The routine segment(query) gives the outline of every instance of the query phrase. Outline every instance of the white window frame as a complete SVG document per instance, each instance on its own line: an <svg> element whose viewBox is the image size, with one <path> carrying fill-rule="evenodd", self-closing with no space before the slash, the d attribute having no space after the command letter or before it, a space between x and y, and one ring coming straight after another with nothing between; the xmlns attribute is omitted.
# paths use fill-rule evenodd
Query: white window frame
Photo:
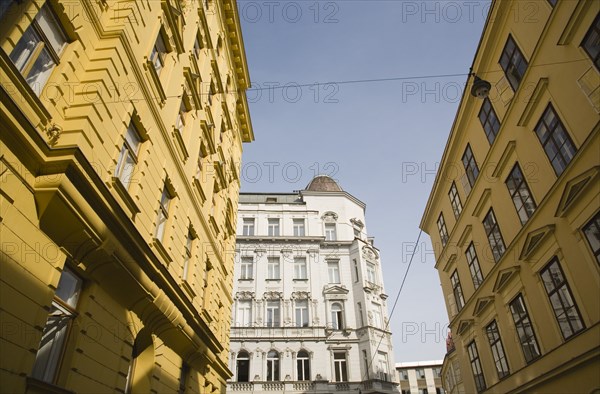
<svg viewBox="0 0 600 394"><path fill-rule="evenodd" d="M238 306L237 323L238 327L250 327L252 323L252 300L238 300Z"/></svg>
<svg viewBox="0 0 600 394"><path fill-rule="evenodd" d="M267 258L267 279L270 280L280 280L281 278L281 268L280 257L274 256L270 256L268 257Z"/></svg>
<svg viewBox="0 0 600 394"><path fill-rule="evenodd" d="M338 302L331 303L331 324L333 330L340 330L344 329L344 308L342 303Z"/></svg>
<svg viewBox="0 0 600 394"><path fill-rule="evenodd" d="M309 303L307 299L301 300L295 300L294 310L295 320L296 327L309 327L309 318L308 314L309 308Z"/></svg>
<svg viewBox="0 0 600 394"><path fill-rule="evenodd" d="M266 317L265 321L266 327L271 327L273 328L281 326L281 304L280 300L266 300Z"/></svg>
<svg viewBox="0 0 600 394"><path fill-rule="evenodd" d="M121 183L126 190L128 190L132 180L132 176L136 166L137 166L140 149L142 143L142 139L138 130L132 121L130 121L125 133L124 141L117 163L115 170L115 176Z"/></svg>
<svg viewBox="0 0 600 394"><path fill-rule="evenodd" d="M268 218L268 236L280 236L280 219L278 218Z"/></svg>
<svg viewBox="0 0 600 394"><path fill-rule="evenodd" d="M245 257L241 257L240 266L240 275L239 279L246 280L253 279L253 274L254 264L253 257L243 256Z"/></svg>
<svg viewBox="0 0 600 394"><path fill-rule="evenodd" d="M336 241L337 239L337 234L336 223L325 223L324 227L325 239L327 241Z"/></svg>
<svg viewBox="0 0 600 394"><path fill-rule="evenodd" d="M255 234L255 218L243 218L242 221L243 221L242 234L244 236L254 236Z"/></svg>
<svg viewBox="0 0 600 394"><path fill-rule="evenodd" d="M328 279L330 284L340 284L341 282L340 276L339 261L335 260L328 260L327 262L328 274Z"/></svg>
<svg viewBox="0 0 600 394"><path fill-rule="evenodd" d="M293 235L297 237L304 236L305 236L305 219L293 219Z"/></svg>
<svg viewBox="0 0 600 394"><path fill-rule="evenodd" d="M158 240L162 243L164 240L167 224L169 217L169 210L170 204L173 198L165 182L163 189L159 206L158 213L156 228L155 237Z"/></svg>
<svg viewBox="0 0 600 394"><path fill-rule="evenodd" d="M306 257L295 257L294 260L294 275L293 279L298 280L304 280L308 279L307 266L307 261Z"/></svg>
<svg viewBox="0 0 600 394"><path fill-rule="evenodd" d="M149 59L152 63L156 72L156 74L160 76L161 72L164 68L165 63L165 59L168 52L166 44L163 35L162 31L159 31L151 52Z"/></svg>

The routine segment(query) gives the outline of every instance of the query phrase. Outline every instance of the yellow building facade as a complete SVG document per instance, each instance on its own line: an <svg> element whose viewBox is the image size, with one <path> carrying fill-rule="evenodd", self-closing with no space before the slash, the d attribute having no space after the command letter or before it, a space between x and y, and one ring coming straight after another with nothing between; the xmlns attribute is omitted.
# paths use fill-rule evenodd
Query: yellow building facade
<svg viewBox="0 0 600 394"><path fill-rule="evenodd" d="M254 140L246 97L249 79L236 0L48 0L0 1L0 246L0 391L14 393L115 393L224 393L226 380L231 374L227 365L236 220L242 143Z"/></svg>
<svg viewBox="0 0 600 394"><path fill-rule="evenodd" d="M600 388L600 246L600 86L600 3L591 1L497 1L492 1L489 15L473 62L471 75L459 106L420 227L431 237L450 322L451 335L441 377L448 393L531 393L594 392Z"/></svg>

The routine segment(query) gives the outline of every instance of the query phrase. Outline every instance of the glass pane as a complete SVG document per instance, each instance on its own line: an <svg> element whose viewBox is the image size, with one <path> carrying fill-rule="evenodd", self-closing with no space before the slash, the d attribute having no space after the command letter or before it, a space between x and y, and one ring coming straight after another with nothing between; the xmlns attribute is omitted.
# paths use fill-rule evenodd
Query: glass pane
<svg viewBox="0 0 600 394"><path fill-rule="evenodd" d="M57 297L67 304L73 308L75 308L77 303L80 292L82 281L69 270L65 268L61 275L55 295Z"/></svg>
<svg viewBox="0 0 600 394"><path fill-rule="evenodd" d="M29 26L25 31L23 35L11 53L10 56L11 61L13 62L19 71L22 71L25 66L29 60L31 56L37 45L41 42L41 38L39 36L34 30L32 26Z"/></svg>
<svg viewBox="0 0 600 394"><path fill-rule="evenodd" d="M67 40L63 32L59 22L46 3L40 10L40 12L35 16L38 23L53 49L57 55L60 55L67 43Z"/></svg>
<svg viewBox="0 0 600 394"><path fill-rule="evenodd" d="M42 89L49 77L55 65L56 65L54 61L46 48L43 48L34 63L29 73L26 78L28 84L36 93L38 95L40 94Z"/></svg>

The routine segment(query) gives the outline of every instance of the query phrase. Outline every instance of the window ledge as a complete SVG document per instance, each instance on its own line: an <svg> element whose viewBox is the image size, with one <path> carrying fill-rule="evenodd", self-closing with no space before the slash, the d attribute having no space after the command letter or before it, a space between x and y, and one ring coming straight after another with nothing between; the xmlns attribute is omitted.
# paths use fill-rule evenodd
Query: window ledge
<svg viewBox="0 0 600 394"><path fill-rule="evenodd" d="M180 153L182 157L182 162L186 162L189 157L189 153L185 145L182 134L179 129L178 129L174 127L173 130L173 137L177 143L177 145L179 148Z"/></svg>
<svg viewBox="0 0 600 394"><path fill-rule="evenodd" d="M308 278L294 278L293 281L296 282L308 282Z"/></svg>
<svg viewBox="0 0 600 394"><path fill-rule="evenodd" d="M191 285L188 281L187 279L183 279L181 283L181 287L189 294L192 299L196 297L196 293L193 289Z"/></svg>
<svg viewBox="0 0 600 394"><path fill-rule="evenodd" d="M131 212L133 216L138 213L141 213L139 208L119 178L115 177L111 177L111 185L116 191L119 196Z"/></svg>
<svg viewBox="0 0 600 394"><path fill-rule="evenodd" d="M250 282L254 281L254 278L241 278L239 279L238 280L238 281L243 282Z"/></svg>
<svg viewBox="0 0 600 394"><path fill-rule="evenodd" d="M159 239L155 238L153 238L153 240L152 244L155 248L160 256L168 263L170 263L173 261L168 252Z"/></svg>
<svg viewBox="0 0 600 394"><path fill-rule="evenodd" d="M193 182L193 183L197 190L199 194L201 201L202 204L204 204L206 200L206 196L204 192L200 181L198 178L194 177Z"/></svg>
<svg viewBox="0 0 600 394"><path fill-rule="evenodd" d="M28 393L37 394L75 394L73 391L42 381L32 377L26 377L26 387Z"/></svg>
<svg viewBox="0 0 600 394"><path fill-rule="evenodd" d="M150 74L151 78L154 83L156 88L157 88L159 99L160 97L161 105L163 105L166 101L166 94L163 87L158 74L151 60L146 58L146 65L147 69ZM164 65L163 68L164 70Z"/></svg>
<svg viewBox="0 0 600 394"><path fill-rule="evenodd" d="M265 281L270 282L278 282L282 280L280 279L265 279Z"/></svg>

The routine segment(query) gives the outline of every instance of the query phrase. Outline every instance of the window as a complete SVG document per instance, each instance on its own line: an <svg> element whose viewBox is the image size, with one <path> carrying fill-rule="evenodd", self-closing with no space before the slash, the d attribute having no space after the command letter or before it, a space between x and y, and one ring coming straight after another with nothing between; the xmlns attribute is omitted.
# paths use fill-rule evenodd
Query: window
<svg viewBox="0 0 600 394"><path fill-rule="evenodd" d="M425 372L423 368L417 368L415 371L418 379L425 379Z"/></svg>
<svg viewBox="0 0 600 394"><path fill-rule="evenodd" d="M331 307L331 311L332 327L335 330L339 330L343 329L343 310L341 304L337 303L333 303Z"/></svg>
<svg viewBox="0 0 600 394"><path fill-rule="evenodd" d="M280 220L277 218L269 218L268 221L268 236L279 236L280 234Z"/></svg>
<svg viewBox="0 0 600 394"><path fill-rule="evenodd" d="M245 351L240 351L237 356L236 366L237 374L237 382L249 382L249 370L250 358L249 354Z"/></svg>
<svg viewBox="0 0 600 394"><path fill-rule="evenodd" d="M183 265L182 276L182 280L188 281L189 266L192 256L192 249L194 237L193 233L191 228L188 228L188 232L186 240L185 248L185 252Z"/></svg>
<svg viewBox="0 0 600 394"><path fill-rule="evenodd" d="M295 257L294 260L294 277L292 278L299 280L303 280L307 279L307 267L306 258L304 257Z"/></svg>
<svg viewBox="0 0 600 394"><path fill-rule="evenodd" d="M462 205L459 194L458 194L455 182L453 182L450 189L449 193L449 197L455 218L458 219L462 211Z"/></svg>
<svg viewBox="0 0 600 394"><path fill-rule="evenodd" d="M297 353L297 381L306 381L310 380L310 363L309 356L307 352L302 350Z"/></svg>
<svg viewBox="0 0 600 394"><path fill-rule="evenodd" d="M442 241L442 246L445 247L448 241L449 237L443 215L443 213L440 213L440 214L437 221L438 230L440 235L441 243Z"/></svg>
<svg viewBox="0 0 600 394"><path fill-rule="evenodd" d="M600 211L583 227L583 232L598 263L600 263Z"/></svg>
<svg viewBox="0 0 600 394"><path fill-rule="evenodd" d="M360 321L360 327L363 327L364 325L364 318L362 305L359 301L357 304L358 308L358 312Z"/></svg>
<svg viewBox="0 0 600 394"><path fill-rule="evenodd" d="M156 233L155 238L162 242L164 239L165 230L167 221L169 216L169 207L170 203L173 198L168 189L166 183L163 187L158 213L156 229Z"/></svg>
<svg viewBox="0 0 600 394"><path fill-rule="evenodd" d="M550 161L557 176L560 176L571 160L574 156L577 150L559 118L551 104L549 104L535 128L536 134L542 145L547 156Z"/></svg>
<svg viewBox="0 0 600 394"><path fill-rule="evenodd" d="M203 161L206 155L202 145L199 150L198 158L197 160L196 173L195 177L200 183L202 180L201 174L202 176Z"/></svg>
<svg viewBox="0 0 600 394"><path fill-rule="evenodd" d="M583 330L585 327L578 309L557 257L554 257L550 263L543 269L540 274L551 305L563 336L566 339Z"/></svg>
<svg viewBox="0 0 600 394"><path fill-rule="evenodd" d="M278 257L268 257L267 262L267 279L270 280L279 280L280 278L280 258Z"/></svg>
<svg viewBox="0 0 600 394"><path fill-rule="evenodd" d="M267 355L267 381L280 381L279 360L279 354L274 350L270 350Z"/></svg>
<svg viewBox="0 0 600 394"><path fill-rule="evenodd" d="M62 272L50 309L47 321L44 327L41 340L40 345L36 354L32 373L32 377L46 382L53 383L58 370L64 350L69 329L77 314L76 309L82 286L82 280L78 277L69 269L65 267Z"/></svg>
<svg viewBox="0 0 600 394"><path fill-rule="evenodd" d="M325 226L325 240L329 241L333 241L337 240L336 229L336 224L334 223L326 223Z"/></svg>
<svg viewBox="0 0 600 394"><path fill-rule="evenodd" d="M441 367L433 367L432 370L435 378L436 377L441 378L442 374L441 375L442 369Z"/></svg>
<svg viewBox="0 0 600 394"><path fill-rule="evenodd" d="M10 54L10 58L18 70L23 76L28 84L39 97L43 88L55 67L59 62L59 58L67 44L67 38L58 19L54 14L49 5L45 3L25 31Z"/></svg>
<svg viewBox="0 0 600 394"><path fill-rule="evenodd" d="M386 353L382 352L378 352L378 367L377 365L378 371L379 379L385 381L389 381L389 373L388 358Z"/></svg>
<svg viewBox="0 0 600 394"><path fill-rule="evenodd" d="M476 389L479 393L486 389L486 385L485 380L480 361L476 344L473 340L468 346L468 352L471 366L474 377Z"/></svg>
<svg viewBox="0 0 600 394"><path fill-rule="evenodd" d="M506 77L515 92L518 88L520 83L526 71L528 64L520 50L517 46L513 38L509 35L500 59L500 65L504 72Z"/></svg>
<svg viewBox="0 0 600 394"><path fill-rule="evenodd" d="M372 263L367 262L367 280L372 283L375 284L377 283L376 278L376 269L374 264Z"/></svg>
<svg viewBox="0 0 600 394"><path fill-rule="evenodd" d="M131 183L134 170L137 163L141 142L141 138L139 133L133 122L130 122L125 134L125 140L120 153L115 171L115 176L121 182L125 189L128 189Z"/></svg>
<svg viewBox="0 0 600 394"><path fill-rule="evenodd" d="M178 394L185 394L185 393L187 386L187 379L190 371L190 367L184 360L180 369L179 385Z"/></svg>
<svg viewBox="0 0 600 394"><path fill-rule="evenodd" d="M548 1L553 8L556 4L557 4L558 0L548 0Z"/></svg>
<svg viewBox="0 0 600 394"><path fill-rule="evenodd" d="M519 294L510 304L510 309L516 329L519 341L523 351L526 362L529 363L541 355L531 321L521 294Z"/></svg>
<svg viewBox="0 0 600 394"><path fill-rule="evenodd" d="M240 279L245 280L249 279L253 279L253 257L242 257L241 261L240 272Z"/></svg>
<svg viewBox="0 0 600 394"><path fill-rule="evenodd" d="M200 52L202 48L202 43L200 37L200 33L199 30L194 40L193 51L194 56L195 56L198 60L200 56Z"/></svg>
<svg viewBox="0 0 600 394"><path fill-rule="evenodd" d="M353 259L353 263L355 279L355 283L359 281L359 273L357 259Z"/></svg>
<svg viewBox="0 0 600 394"><path fill-rule="evenodd" d="M245 236L254 236L255 223L255 219L253 218L243 218L243 226L242 235Z"/></svg>
<svg viewBox="0 0 600 394"><path fill-rule="evenodd" d="M308 327L309 323L308 316L308 300L297 300L295 303L295 319L296 327Z"/></svg>
<svg viewBox="0 0 600 394"><path fill-rule="evenodd" d="M464 307L465 303L465 301L463 295L462 289L457 271L455 270L451 276L451 282L453 290L453 292L456 304L459 311Z"/></svg>
<svg viewBox="0 0 600 394"><path fill-rule="evenodd" d="M493 209L490 208L489 212L484 219L483 224L493 255L495 261L497 262L503 255L505 251L505 245L497 222L494 214Z"/></svg>
<svg viewBox="0 0 600 394"><path fill-rule="evenodd" d="M478 167L469 144L467 144L465 151L462 158L463 165L465 169L465 173L470 187L472 188L474 185L479 173Z"/></svg>
<svg viewBox="0 0 600 394"><path fill-rule="evenodd" d="M401 369L399 372L400 376L400 380L408 380L408 371L405 369Z"/></svg>
<svg viewBox="0 0 600 394"><path fill-rule="evenodd" d="M581 45L592 60L598 70L600 70L600 12L596 17L589 30L585 36Z"/></svg>
<svg viewBox="0 0 600 394"><path fill-rule="evenodd" d="M303 219L293 219L293 232L294 236L305 236L305 220Z"/></svg>
<svg viewBox="0 0 600 394"><path fill-rule="evenodd" d="M489 98L485 98L479 113L479 118L485 133L490 145L494 142L495 138L498 133L500 127L500 123Z"/></svg>
<svg viewBox="0 0 600 394"><path fill-rule="evenodd" d="M486 332L488 339L492 352L496 369L498 374L498 378L502 379L510 374L509 368L503 347L496 320L493 320L486 328Z"/></svg>
<svg viewBox="0 0 600 394"><path fill-rule="evenodd" d="M238 306L237 327L250 327L252 320L252 304L251 300L238 300Z"/></svg>
<svg viewBox="0 0 600 394"><path fill-rule="evenodd" d="M181 100L179 111L177 115L175 126L181 137L183 137L184 128L186 123L186 116L189 110L188 109L183 99Z"/></svg>
<svg viewBox="0 0 600 394"><path fill-rule="evenodd" d="M526 182L518 163L516 163L506 181L507 187L518 214L520 221L524 225L533 214L536 208L536 204Z"/></svg>
<svg viewBox="0 0 600 394"><path fill-rule="evenodd" d="M267 327L280 327L280 300L272 300L267 302L266 307L267 315L266 319Z"/></svg>
<svg viewBox="0 0 600 394"><path fill-rule="evenodd" d="M159 76L164 66L165 59L167 51L164 39L160 31L157 38L150 55L150 60L152 63L157 74Z"/></svg>
<svg viewBox="0 0 600 394"><path fill-rule="evenodd" d="M372 304L373 325L378 328L384 328L381 313L381 307L379 304L373 303Z"/></svg>
<svg viewBox="0 0 600 394"><path fill-rule="evenodd" d="M334 352L334 373L336 382L348 382L347 365L346 356L345 352Z"/></svg>
<svg viewBox="0 0 600 394"><path fill-rule="evenodd" d="M475 290L479 287L483 281L483 275L482 275L478 259L475 248L473 242L471 242L465 253L470 271L474 286Z"/></svg>
<svg viewBox="0 0 600 394"><path fill-rule="evenodd" d="M329 283L338 284L340 283L339 262L337 261L327 261L328 273Z"/></svg>

